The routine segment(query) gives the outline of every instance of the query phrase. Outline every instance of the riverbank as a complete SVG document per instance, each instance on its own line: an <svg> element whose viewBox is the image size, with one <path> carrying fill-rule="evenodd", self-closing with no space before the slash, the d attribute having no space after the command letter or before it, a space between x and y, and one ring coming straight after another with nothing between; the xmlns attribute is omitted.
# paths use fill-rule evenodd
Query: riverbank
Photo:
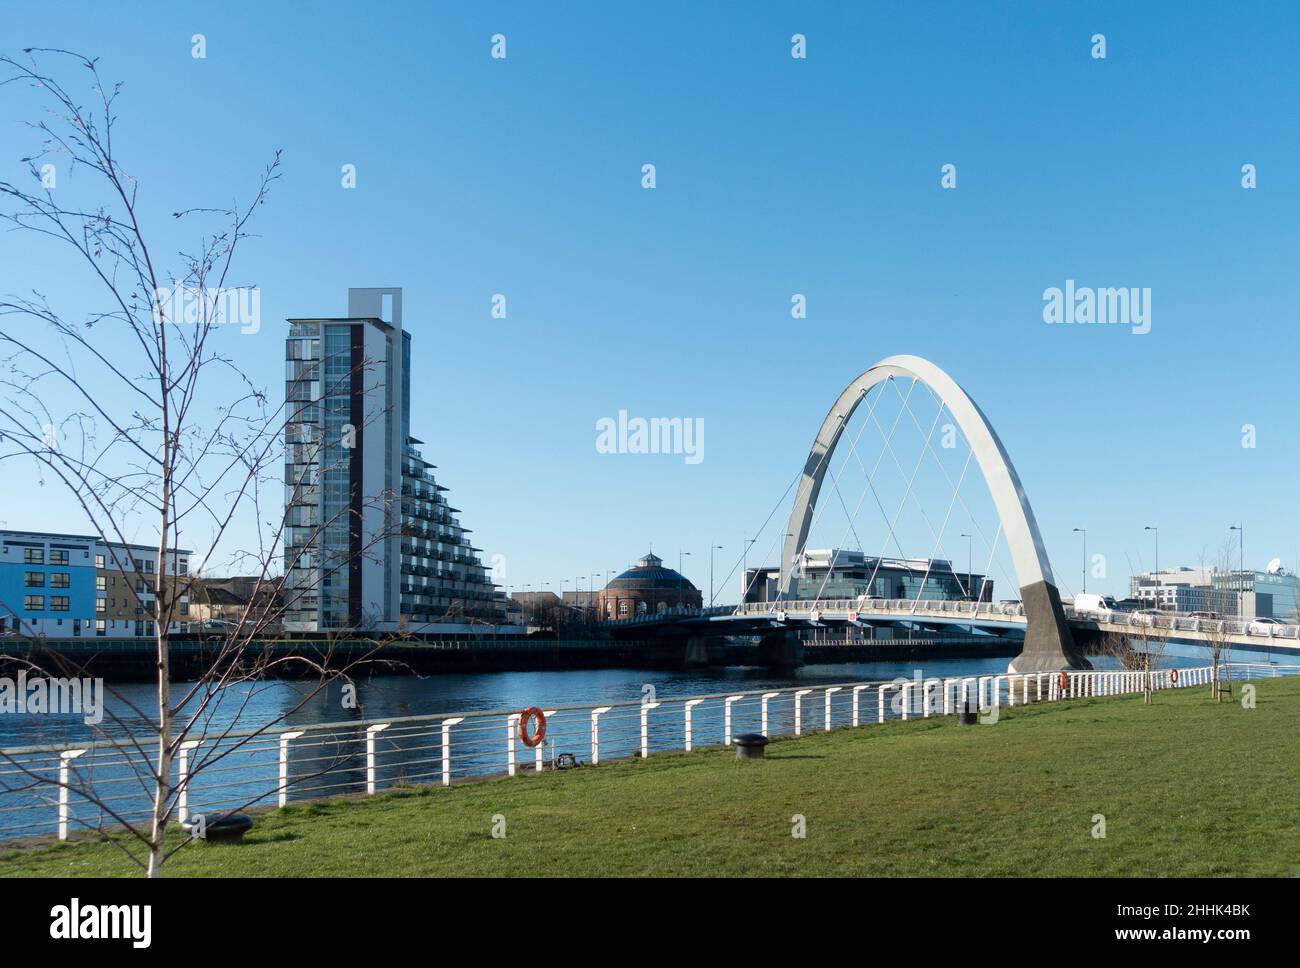
<svg viewBox="0 0 1300 968"><path fill-rule="evenodd" d="M774 740L764 761L737 761L729 748L653 755L649 759L283 809L259 817L246 845L190 845L167 862L170 876L453 876L556 875L665 876L745 875L890 876L1294 876L1300 851L1300 765L1293 740L1300 725L1300 680L1281 678L1257 681L1256 708L1211 703L1204 688L1163 691L1149 707L1132 695L1004 710L995 725L959 727L950 719L915 720ZM137 872L114 845L85 841L0 853L0 876L113 876ZM798 815L807 837L793 837Z"/></svg>
<svg viewBox="0 0 1300 968"><path fill-rule="evenodd" d="M840 664L910 660L1014 657L1024 648L1021 639L949 634L877 639L857 644L816 642L789 653L789 661L774 661L753 644L737 644L717 636L693 651L689 638L663 637L645 640L612 638L559 639L542 636L485 637L474 639L342 639L327 641L306 638L257 640L239 650L244 660L272 659L276 678L318 678L318 667L348 670L350 677L358 679L372 676L614 669L670 670L698 667L795 667L802 664ZM14 637L0 641L0 675L34 667L50 675L80 675L101 677L113 683L151 682L156 674L156 643L151 639L25 639ZM182 681L205 675L227 653L224 640L177 635L169 649L173 678Z"/></svg>

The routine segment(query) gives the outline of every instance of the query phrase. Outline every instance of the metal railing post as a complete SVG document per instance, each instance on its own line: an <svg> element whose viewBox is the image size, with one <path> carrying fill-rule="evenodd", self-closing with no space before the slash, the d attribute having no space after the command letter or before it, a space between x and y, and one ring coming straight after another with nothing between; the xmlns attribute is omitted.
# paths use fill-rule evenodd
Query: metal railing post
<svg viewBox="0 0 1300 968"><path fill-rule="evenodd" d="M507 775L513 778L516 774L517 761L516 754L516 734L520 718L520 714L509 714L507 718L506 731Z"/></svg>
<svg viewBox="0 0 1300 968"><path fill-rule="evenodd" d="M86 749L64 750L60 755L59 772L59 788L57 816L58 820L58 840L67 840L69 835L70 801L69 797L70 769L70 761L84 754Z"/></svg>
<svg viewBox="0 0 1300 968"><path fill-rule="evenodd" d="M594 708L591 714L591 734L592 764L596 766L599 762L599 717L604 713L609 711L611 707L607 706Z"/></svg>
<svg viewBox="0 0 1300 968"><path fill-rule="evenodd" d="M802 713L801 709L802 697L812 692L812 689L801 689L794 692L794 735L801 735L802 721Z"/></svg>
<svg viewBox="0 0 1300 968"><path fill-rule="evenodd" d="M762 695L761 700L761 728L763 735L770 736L769 729L768 706L769 700L779 696L780 692L767 692Z"/></svg>
<svg viewBox="0 0 1300 968"><path fill-rule="evenodd" d="M696 699L686 701L684 705L684 737L685 749L687 752L692 751L693 747L692 712L693 707L704 701Z"/></svg>
<svg viewBox="0 0 1300 968"><path fill-rule="evenodd" d="M642 703L640 709L640 726L641 748L641 755L643 759L648 758L649 751L648 716L650 710L658 708L662 704L657 701L652 703Z"/></svg>
<svg viewBox="0 0 1300 968"><path fill-rule="evenodd" d="M870 687L867 685L858 685L853 687L852 692L852 725L856 728L860 723L860 693Z"/></svg>
<svg viewBox="0 0 1300 968"><path fill-rule="evenodd" d="M183 824L188 820L189 816L188 804L189 800L189 788L188 784L189 774L189 753L200 745L200 741L184 741L180 746L178 756L177 785L179 791L177 805L179 822Z"/></svg>
<svg viewBox="0 0 1300 968"><path fill-rule="evenodd" d="M825 690L824 709L824 731L830 731L832 727L832 694L841 690L842 687L830 687Z"/></svg>
<svg viewBox="0 0 1300 968"><path fill-rule="evenodd" d="M543 755L543 743L538 743L534 749L535 757L535 772L542 773L544 768ZM556 710L543 710L543 715L548 722L551 716L555 716Z"/></svg>
<svg viewBox="0 0 1300 968"><path fill-rule="evenodd" d="M367 769L366 776L367 794L373 795L376 791L376 735L389 727L389 723L371 725L366 731L366 753Z"/></svg>
<svg viewBox="0 0 1300 968"><path fill-rule="evenodd" d="M441 725L441 755L442 781L444 786L450 786L451 782L451 727L462 722L465 717L457 717L444 720Z"/></svg>
<svg viewBox="0 0 1300 968"><path fill-rule="evenodd" d="M725 698L724 703L724 745L730 745L732 737L732 705L737 701L745 697L742 695L734 695Z"/></svg>
<svg viewBox="0 0 1300 968"><path fill-rule="evenodd" d="M304 735L304 731L298 730L283 733L279 735L278 753L279 781L278 807L286 807L288 800L289 770L289 742Z"/></svg>

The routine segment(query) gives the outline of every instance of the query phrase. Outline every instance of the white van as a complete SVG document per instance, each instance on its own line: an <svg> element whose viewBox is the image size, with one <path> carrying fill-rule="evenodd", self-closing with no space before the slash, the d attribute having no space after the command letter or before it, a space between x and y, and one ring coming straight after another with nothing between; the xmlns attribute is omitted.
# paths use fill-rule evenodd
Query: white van
<svg viewBox="0 0 1300 968"><path fill-rule="evenodd" d="M1083 593L1076 596L1073 602L1073 607L1076 613L1082 612L1095 614L1101 617L1109 617L1112 613L1113 609L1104 596L1088 593Z"/></svg>

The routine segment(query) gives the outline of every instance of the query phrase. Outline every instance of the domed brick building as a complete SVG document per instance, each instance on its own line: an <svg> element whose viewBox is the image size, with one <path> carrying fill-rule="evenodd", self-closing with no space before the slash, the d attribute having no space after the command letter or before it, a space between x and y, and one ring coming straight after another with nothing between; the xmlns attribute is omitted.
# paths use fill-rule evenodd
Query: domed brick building
<svg viewBox="0 0 1300 968"><path fill-rule="evenodd" d="M639 560L638 564L612 579L599 594L598 603L599 615L606 620L627 620L640 615L657 614L679 607L698 608L702 606L702 594L693 584L677 571L663 566L662 560L651 552Z"/></svg>

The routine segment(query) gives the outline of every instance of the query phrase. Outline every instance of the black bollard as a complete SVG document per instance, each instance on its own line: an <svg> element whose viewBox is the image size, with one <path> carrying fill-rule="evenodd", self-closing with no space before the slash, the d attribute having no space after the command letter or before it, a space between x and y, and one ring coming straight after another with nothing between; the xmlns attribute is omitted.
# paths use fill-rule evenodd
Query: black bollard
<svg viewBox="0 0 1300 968"><path fill-rule="evenodd" d="M762 734L752 733L738 734L732 738L732 742L735 746L737 759L763 758L765 747L769 741L768 737Z"/></svg>

